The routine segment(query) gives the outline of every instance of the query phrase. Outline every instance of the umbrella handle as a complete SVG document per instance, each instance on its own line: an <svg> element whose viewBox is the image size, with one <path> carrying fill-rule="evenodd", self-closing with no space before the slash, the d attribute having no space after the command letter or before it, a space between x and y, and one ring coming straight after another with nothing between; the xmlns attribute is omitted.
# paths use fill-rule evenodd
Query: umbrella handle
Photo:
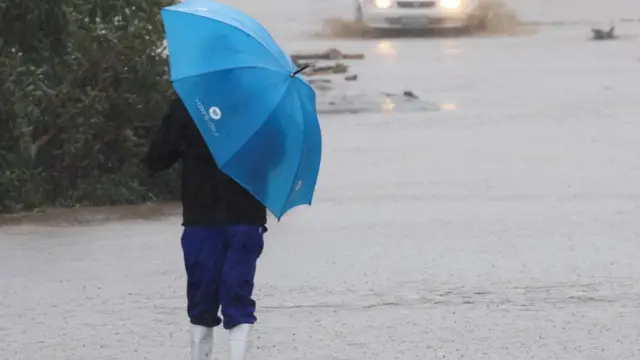
<svg viewBox="0 0 640 360"><path fill-rule="evenodd" d="M307 64L297 69L296 71L291 73L291 77L294 77L308 68L312 66L309 64Z"/></svg>

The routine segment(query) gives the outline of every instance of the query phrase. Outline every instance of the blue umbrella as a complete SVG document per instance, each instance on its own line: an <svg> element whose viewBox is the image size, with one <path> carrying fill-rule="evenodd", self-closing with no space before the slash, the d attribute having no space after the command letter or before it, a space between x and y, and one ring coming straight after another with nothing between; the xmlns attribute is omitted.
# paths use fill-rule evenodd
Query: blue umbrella
<svg viewBox="0 0 640 360"><path fill-rule="evenodd" d="M174 87L194 120L220 169L231 177L255 196L279 219L289 210L299 205L311 204L319 172L321 153L321 132L316 112L315 92L299 73L291 59L276 43L267 30L254 19L233 8L207 0L188 0L179 4L161 9L168 46L171 78Z"/></svg>

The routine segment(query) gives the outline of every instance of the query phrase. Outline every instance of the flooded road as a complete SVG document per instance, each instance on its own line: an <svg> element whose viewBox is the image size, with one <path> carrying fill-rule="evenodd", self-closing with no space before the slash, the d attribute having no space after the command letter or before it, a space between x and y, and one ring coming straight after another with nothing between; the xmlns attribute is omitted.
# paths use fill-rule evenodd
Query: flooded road
<svg viewBox="0 0 640 360"><path fill-rule="evenodd" d="M589 41L589 26L577 22L606 22L640 15L640 4L627 1L516 1L510 3L522 20L544 23L534 35L431 38L326 39L309 36L326 20L349 10L348 1L244 2L233 3L264 21L289 51L323 50L329 47L365 54L366 60L351 63L360 79L339 90L369 99L372 108L383 93L410 90L436 107L427 111L396 111L393 97L383 97L376 112L323 115L324 153L315 206L297 209L279 223L271 223L259 269L257 288L259 326L255 359L356 359L591 360L640 358L640 221L640 126L637 88L640 81L640 24L628 21L619 25L620 40L605 42ZM0 360L159 359L187 359L188 344L178 218L173 216L157 220L115 222L74 227L0 226ZM220 331L216 347L219 359L225 359L226 335ZM549 25L560 20L573 23L565 26Z"/></svg>

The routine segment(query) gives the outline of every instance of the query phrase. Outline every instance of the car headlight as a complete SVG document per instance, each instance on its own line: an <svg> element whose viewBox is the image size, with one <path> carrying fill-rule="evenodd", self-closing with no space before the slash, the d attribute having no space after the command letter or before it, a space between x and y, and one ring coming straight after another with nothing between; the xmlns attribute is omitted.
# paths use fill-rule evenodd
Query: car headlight
<svg viewBox="0 0 640 360"><path fill-rule="evenodd" d="M374 4L377 8L384 9L390 8L392 6L393 2L392 0L374 0Z"/></svg>
<svg viewBox="0 0 640 360"><path fill-rule="evenodd" d="M457 9L461 7L462 3L462 1L460 0L440 0L440 7L448 9Z"/></svg>

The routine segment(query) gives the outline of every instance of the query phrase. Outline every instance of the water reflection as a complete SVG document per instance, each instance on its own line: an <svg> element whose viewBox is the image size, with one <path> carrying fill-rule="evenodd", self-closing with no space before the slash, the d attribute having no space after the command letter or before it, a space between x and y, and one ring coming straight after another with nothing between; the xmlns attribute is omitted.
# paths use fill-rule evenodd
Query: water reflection
<svg viewBox="0 0 640 360"><path fill-rule="evenodd" d="M397 53L395 48L392 42L388 40L381 40L377 45L377 53L381 55L390 56L395 56Z"/></svg>
<svg viewBox="0 0 640 360"><path fill-rule="evenodd" d="M440 105L440 109L443 110L448 111L452 111L457 110L457 106L456 103L443 103L441 104Z"/></svg>
<svg viewBox="0 0 640 360"><path fill-rule="evenodd" d="M422 99L422 97L413 95L412 92L387 93L355 92L344 92L337 90L322 93L318 93L317 102L317 109L320 114L337 113L409 113L414 112L437 111L441 111L441 106L437 103ZM451 105L447 107L451 110Z"/></svg>
<svg viewBox="0 0 640 360"><path fill-rule="evenodd" d="M395 103L390 97L386 96L382 99L381 108L383 112L391 112L396 108L396 104Z"/></svg>

